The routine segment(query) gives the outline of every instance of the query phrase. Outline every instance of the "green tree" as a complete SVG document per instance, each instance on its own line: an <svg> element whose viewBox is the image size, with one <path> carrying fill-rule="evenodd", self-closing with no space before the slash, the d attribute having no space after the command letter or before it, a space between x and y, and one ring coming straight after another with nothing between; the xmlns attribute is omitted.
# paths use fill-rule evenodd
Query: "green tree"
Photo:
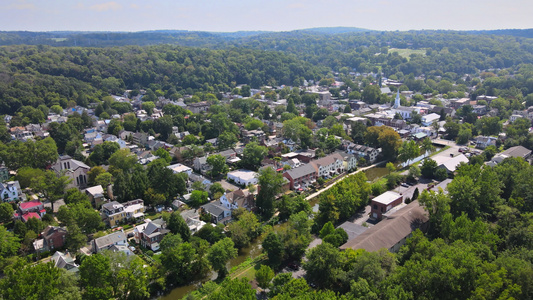
<svg viewBox="0 0 533 300"><path fill-rule="evenodd" d="M178 213L177 211L172 213L170 217L168 222L167 229L169 229L171 233L175 234L179 234L183 241L189 241L190 237L190 232L189 228L187 224L179 212Z"/></svg>
<svg viewBox="0 0 533 300"><path fill-rule="evenodd" d="M91 186L95 186L96 184L97 186L96 181L97 176L101 174L106 172L106 171L103 167L99 166L94 166L96 167L92 167L87 173L88 177L88 184Z"/></svg>
<svg viewBox="0 0 533 300"><path fill-rule="evenodd" d="M68 225L68 234L66 238L66 246L68 250L72 253L77 253L81 247L85 246L87 241L87 236L81 232L81 231L77 224L73 223L73 224Z"/></svg>
<svg viewBox="0 0 533 300"><path fill-rule="evenodd" d="M55 172L50 170L44 172L42 176L32 179L31 186L35 191L42 193L43 196L51 202L52 206L52 210L54 210L54 203L62 197L65 191L66 186L73 180L63 175L57 176Z"/></svg>
<svg viewBox="0 0 533 300"><path fill-rule="evenodd" d="M434 178L436 170L437 170L437 163L433 160L428 158L424 160L420 169L423 176L430 179Z"/></svg>
<svg viewBox="0 0 533 300"><path fill-rule="evenodd" d="M235 247L242 248L249 245L252 239L256 238L258 234L259 228L259 223L257 217L252 213L243 208L238 209L233 211L233 214L237 221L233 222L228 225L228 231L231 238L234 243Z"/></svg>
<svg viewBox="0 0 533 300"><path fill-rule="evenodd" d="M95 146L89 157L90 160L97 165L100 165L107 164L109 159L111 156L113 154L120 149L120 148L119 144L115 142L106 141L101 144Z"/></svg>
<svg viewBox="0 0 533 300"><path fill-rule="evenodd" d="M4 270L4 276L0 281L0 297L6 300L29 299L64 299L81 300L81 295L78 287L76 286L77 280L66 271L54 267L53 263L44 263L32 265L26 264L23 260L19 260L15 263Z"/></svg>
<svg viewBox="0 0 533 300"><path fill-rule="evenodd" d="M284 249L280 239L279 235L271 231L265 238L262 243L262 247L264 251L266 251L267 256L269 265L276 269L280 266L283 256Z"/></svg>
<svg viewBox="0 0 533 300"><path fill-rule="evenodd" d="M163 159L169 164L171 163L172 159L171 155L170 154L167 150L162 147L160 148L158 148L154 153L154 155L158 156L158 157Z"/></svg>
<svg viewBox="0 0 533 300"><path fill-rule="evenodd" d="M142 109L146 111L147 115L150 116L153 114L153 111L156 106L155 106L154 102L150 101L147 101L142 103Z"/></svg>
<svg viewBox="0 0 533 300"><path fill-rule="evenodd" d="M256 205L260 213L264 219L268 219L273 215L274 211L274 201L278 193L280 192L284 182L284 177L271 168L265 168L260 170L258 180L259 188L259 192L256 201Z"/></svg>
<svg viewBox="0 0 533 300"><path fill-rule="evenodd" d="M0 226L0 241L2 241L0 244L0 257L7 257L14 256L17 252L20 247L20 239L6 229L4 226Z"/></svg>
<svg viewBox="0 0 533 300"><path fill-rule="evenodd" d="M242 162L243 166L249 169L253 170L257 170L261 164L262 161L266 156L268 152L267 147L261 146L256 142L249 142L245 147L243 151L243 155Z"/></svg>
<svg viewBox="0 0 533 300"><path fill-rule="evenodd" d="M84 299L108 299L113 296L112 273L110 265L110 259L102 254L95 254L90 256L85 257L79 268L80 281L80 285L83 290Z"/></svg>
<svg viewBox="0 0 533 300"><path fill-rule="evenodd" d="M190 199L191 205L194 207L199 207L204 204L208 202L208 193L204 191L203 191L196 190L192 191Z"/></svg>
<svg viewBox="0 0 533 300"><path fill-rule="evenodd" d="M312 249L308 252L306 256L308 260L303 264L303 267L306 271L308 281L315 284L318 288L331 288L338 277L340 268L342 265L342 261L341 256L337 248L328 243L323 243Z"/></svg>
<svg viewBox="0 0 533 300"><path fill-rule="evenodd" d="M218 271L218 277L221 278L225 277L228 272L226 268L226 264L228 260L233 258L237 256L237 250L234 246L233 241L229 238L225 238L220 240L214 244L209 249L207 254L207 258L214 270Z"/></svg>
<svg viewBox="0 0 533 300"><path fill-rule="evenodd" d="M226 163L226 158L223 156L219 154L214 154L216 155L212 155L207 158L207 163L212 167L211 172L211 176L216 178L221 175L223 175L229 171L229 167Z"/></svg>
<svg viewBox="0 0 533 300"><path fill-rule="evenodd" d="M364 89L362 95L361 93L362 101L363 101L370 104L378 103L380 98L380 94L381 94L379 87L376 85L367 85Z"/></svg>
<svg viewBox="0 0 533 300"><path fill-rule="evenodd" d="M6 202L0 204L0 223L3 223L8 222L13 219L14 215L14 210L11 204Z"/></svg>
<svg viewBox="0 0 533 300"><path fill-rule="evenodd" d="M258 284L262 289L267 289L270 285L270 283L275 275L273 270L269 267L265 265L262 265L256 272L255 276Z"/></svg>

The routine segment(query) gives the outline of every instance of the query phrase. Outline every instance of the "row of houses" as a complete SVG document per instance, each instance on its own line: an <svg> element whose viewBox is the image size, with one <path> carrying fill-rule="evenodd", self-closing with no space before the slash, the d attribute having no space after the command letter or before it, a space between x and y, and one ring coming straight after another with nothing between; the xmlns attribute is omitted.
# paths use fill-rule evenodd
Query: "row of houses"
<svg viewBox="0 0 533 300"><path fill-rule="evenodd" d="M282 174L290 182L290 189L294 190L306 187L313 183L317 178L322 177L328 178L342 173L346 171L355 169L357 165L357 160L355 156L351 154L343 152L334 152L334 153L319 159L309 161L308 163L287 171Z"/></svg>

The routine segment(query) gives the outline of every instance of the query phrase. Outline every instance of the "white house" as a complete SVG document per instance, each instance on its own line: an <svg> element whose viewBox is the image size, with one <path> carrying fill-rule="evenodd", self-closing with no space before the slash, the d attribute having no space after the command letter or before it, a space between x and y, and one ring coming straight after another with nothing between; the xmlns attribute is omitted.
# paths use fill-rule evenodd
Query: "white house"
<svg viewBox="0 0 533 300"><path fill-rule="evenodd" d="M191 175L192 171L192 169L191 168L179 163L177 164L171 165L166 168L168 168L172 170L174 174L181 173L185 173L189 176Z"/></svg>
<svg viewBox="0 0 533 300"><path fill-rule="evenodd" d="M17 181L8 181L10 182L0 183L0 198L5 202L16 201L21 200L20 195L22 194L19 182Z"/></svg>
<svg viewBox="0 0 533 300"><path fill-rule="evenodd" d="M221 205L226 208L232 210L240 208L245 208L250 210L254 207L253 199L253 195L247 190L240 189L229 193L225 193L219 200Z"/></svg>
<svg viewBox="0 0 533 300"><path fill-rule="evenodd" d="M258 173L249 170L241 169L239 170L238 170L227 173L227 178L228 180L232 180L236 183L240 185L246 186L250 184L257 184L258 182Z"/></svg>
<svg viewBox="0 0 533 300"><path fill-rule="evenodd" d="M421 122L423 126L432 126L430 125L434 123L432 122L438 122L440 118L440 115L435 113L433 113L426 115L422 116Z"/></svg>

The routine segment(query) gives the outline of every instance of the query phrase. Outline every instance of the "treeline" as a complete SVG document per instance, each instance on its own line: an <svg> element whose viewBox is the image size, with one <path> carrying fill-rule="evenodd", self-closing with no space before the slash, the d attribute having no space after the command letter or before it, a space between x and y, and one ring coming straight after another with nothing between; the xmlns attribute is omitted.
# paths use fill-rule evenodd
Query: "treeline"
<svg viewBox="0 0 533 300"><path fill-rule="evenodd" d="M53 105L67 106L70 101L83 106L110 93L120 94L126 89L134 89L149 88L161 91L158 95L174 98L180 94L192 94L198 90L212 93L230 91L237 84L246 84L255 88L265 85L293 84L308 79L320 79L326 70L278 52L269 52L239 48L234 48L223 50L212 50L171 46L164 46L108 48L58 48L43 46L11 46L0 48L0 94L0 114L12 114L23 106L29 105L35 107L44 104L49 107Z"/></svg>
<svg viewBox="0 0 533 300"><path fill-rule="evenodd" d="M6 45L21 44L42 44L56 46L68 46L101 47L134 45L174 44L183 46L230 50L234 47L263 50L295 55L311 64L325 66L337 71L343 68L354 69L360 72L378 71L380 67L387 76L399 72L417 75L436 70L461 74L494 68L507 68L521 64L533 62L533 42L530 38L530 31L499 31L477 32L441 31L422 30L418 31L396 32L365 31L330 34L315 30L301 30L288 32L272 32L241 34L226 34L202 32L163 31L128 33L48 33L8 32L0 33L0 44ZM387 52L391 48L423 50L423 54L414 54L407 58Z"/></svg>

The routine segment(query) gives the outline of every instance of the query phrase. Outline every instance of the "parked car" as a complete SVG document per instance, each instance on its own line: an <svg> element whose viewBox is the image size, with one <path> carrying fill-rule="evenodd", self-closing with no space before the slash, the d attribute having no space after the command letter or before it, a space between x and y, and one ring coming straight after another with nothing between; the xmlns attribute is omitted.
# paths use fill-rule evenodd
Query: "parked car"
<svg viewBox="0 0 533 300"><path fill-rule="evenodd" d="M406 188L410 186L406 183L401 183L402 188L403 187L407 187Z"/></svg>
<svg viewBox="0 0 533 300"><path fill-rule="evenodd" d="M294 270L292 271L296 271L300 268L299 267L296 263L292 262L288 264L289 269Z"/></svg>
<svg viewBox="0 0 533 300"><path fill-rule="evenodd" d="M131 232L127 234L127 238L131 238L134 237L134 233L132 232Z"/></svg>

